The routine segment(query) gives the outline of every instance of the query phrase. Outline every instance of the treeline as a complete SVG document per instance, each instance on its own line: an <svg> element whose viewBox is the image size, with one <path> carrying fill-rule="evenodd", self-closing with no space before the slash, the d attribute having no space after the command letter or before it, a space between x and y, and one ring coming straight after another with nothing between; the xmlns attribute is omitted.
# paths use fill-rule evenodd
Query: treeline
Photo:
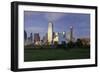
<svg viewBox="0 0 100 73"><path fill-rule="evenodd" d="M78 39L77 40L76 42L69 41L67 44L64 40L61 44L58 44L58 42L54 42L54 46L57 48L90 48L90 44L86 44L88 43L86 42L83 43L82 40Z"/></svg>
<svg viewBox="0 0 100 73"><path fill-rule="evenodd" d="M42 49L40 48L45 49L49 48L47 49L52 48L57 48L55 49L61 48L62 50L62 48L66 49L75 48L90 48L90 44L84 43L83 45L83 42L79 39L78 38L76 42L69 41L71 42L66 43L64 40L61 44L58 44L58 42L54 42L54 44L52 45L47 44L49 45L37 45L31 44L23 47L26 48L39 48Z"/></svg>

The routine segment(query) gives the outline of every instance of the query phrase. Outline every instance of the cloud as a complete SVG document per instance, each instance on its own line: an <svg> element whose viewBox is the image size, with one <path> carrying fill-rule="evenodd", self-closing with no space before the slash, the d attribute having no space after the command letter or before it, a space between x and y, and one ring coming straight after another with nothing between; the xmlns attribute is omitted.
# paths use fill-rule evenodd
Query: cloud
<svg viewBox="0 0 100 73"><path fill-rule="evenodd" d="M40 12L32 11L24 11L24 13L25 15L30 17L33 16L38 16L42 14Z"/></svg>
<svg viewBox="0 0 100 73"><path fill-rule="evenodd" d="M45 13L45 15L44 15L47 20L50 21L56 21L60 19L64 16L66 15L62 13Z"/></svg>
<svg viewBox="0 0 100 73"><path fill-rule="evenodd" d="M39 27L28 27L24 29L28 32L39 33L37 32L42 32L46 29Z"/></svg>
<svg viewBox="0 0 100 73"><path fill-rule="evenodd" d="M40 27L36 26L38 27L29 27L25 28L25 29L27 33L28 38L30 35L30 33L33 33L34 36L34 33L39 33L40 37L42 38L45 34L47 31L45 28Z"/></svg>
<svg viewBox="0 0 100 73"><path fill-rule="evenodd" d="M29 17L36 16L38 16L43 15L46 20L47 18L47 21L56 21L60 19L64 16L66 15L63 13L50 12L37 12L29 11L25 11L24 14Z"/></svg>

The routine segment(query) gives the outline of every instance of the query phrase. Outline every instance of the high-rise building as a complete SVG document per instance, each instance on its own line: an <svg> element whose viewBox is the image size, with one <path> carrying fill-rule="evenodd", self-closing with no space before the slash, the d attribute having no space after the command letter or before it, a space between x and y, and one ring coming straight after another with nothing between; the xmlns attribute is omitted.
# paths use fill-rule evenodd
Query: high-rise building
<svg viewBox="0 0 100 73"><path fill-rule="evenodd" d="M80 40L83 46L84 45L90 46L90 38L89 37L85 37L83 38L79 38L76 40Z"/></svg>
<svg viewBox="0 0 100 73"><path fill-rule="evenodd" d="M59 36L58 32L55 32L54 34L53 43L57 42L58 44L59 40Z"/></svg>
<svg viewBox="0 0 100 73"><path fill-rule="evenodd" d="M24 29L24 41L28 40L27 39L27 33Z"/></svg>
<svg viewBox="0 0 100 73"><path fill-rule="evenodd" d="M66 38L66 42L67 44L70 40L70 33L71 32L67 31L65 36Z"/></svg>
<svg viewBox="0 0 100 73"><path fill-rule="evenodd" d="M35 45L39 45L40 43L40 38L39 33L34 33L34 43Z"/></svg>
<svg viewBox="0 0 100 73"><path fill-rule="evenodd" d="M65 38L66 34L65 32L59 32L61 33L56 32L54 35L53 43L54 42L55 44L55 42L59 44L62 44L64 41L66 44L66 36Z"/></svg>
<svg viewBox="0 0 100 73"><path fill-rule="evenodd" d="M43 44L45 44L46 45L48 41L46 40L48 40L47 33L46 33L44 37L43 35Z"/></svg>
<svg viewBox="0 0 100 73"><path fill-rule="evenodd" d="M27 34L27 33L24 29L24 46L28 45L27 44L27 39L28 41Z"/></svg>
<svg viewBox="0 0 100 73"><path fill-rule="evenodd" d="M34 34L30 33L30 41L33 42L33 35Z"/></svg>
<svg viewBox="0 0 100 73"><path fill-rule="evenodd" d="M53 24L54 23L50 22L48 24L48 42L50 46L53 42Z"/></svg>

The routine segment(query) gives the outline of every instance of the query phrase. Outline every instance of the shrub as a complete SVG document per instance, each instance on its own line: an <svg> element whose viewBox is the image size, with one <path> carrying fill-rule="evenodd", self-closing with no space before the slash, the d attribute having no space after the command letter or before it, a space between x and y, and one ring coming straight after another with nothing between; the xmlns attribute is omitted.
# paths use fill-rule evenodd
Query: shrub
<svg viewBox="0 0 100 73"><path fill-rule="evenodd" d="M75 47L75 43L71 41L67 43L67 47L70 48L71 48Z"/></svg>

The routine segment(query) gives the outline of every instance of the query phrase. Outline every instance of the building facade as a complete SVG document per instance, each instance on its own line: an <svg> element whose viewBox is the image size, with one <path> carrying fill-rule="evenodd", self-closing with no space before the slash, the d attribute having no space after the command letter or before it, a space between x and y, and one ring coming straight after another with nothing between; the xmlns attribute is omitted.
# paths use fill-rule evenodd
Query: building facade
<svg viewBox="0 0 100 73"><path fill-rule="evenodd" d="M24 41L28 40L27 39L27 33L24 29Z"/></svg>
<svg viewBox="0 0 100 73"><path fill-rule="evenodd" d="M59 32L61 33L56 32L54 35L53 41L54 45L55 43L62 44L64 41L66 44L66 33L64 32Z"/></svg>
<svg viewBox="0 0 100 73"><path fill-rule="evenodd" d="M39 45L40 43L40 38L39 33L34 33L34 45Z"/></svg>
<svg viewBox="0 0 100 73"><path fill-rule="evenodd" d="M54 23L50 22L48 24L48 43L50 46L53 42L53 24Z"/></svg>

